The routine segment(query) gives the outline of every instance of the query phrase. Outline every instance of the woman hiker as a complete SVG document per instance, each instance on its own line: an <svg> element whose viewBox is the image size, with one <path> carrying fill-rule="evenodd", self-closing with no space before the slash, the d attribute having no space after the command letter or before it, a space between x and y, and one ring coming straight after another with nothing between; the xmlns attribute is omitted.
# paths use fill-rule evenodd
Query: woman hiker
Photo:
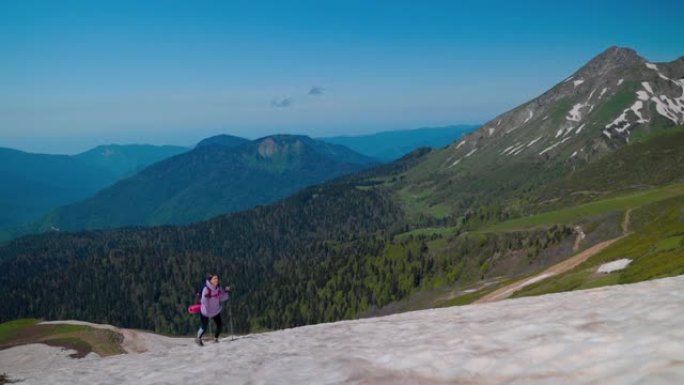
<svg viewBox="0 0 684 385"><path fill-rule="evenodd" d="M201 297L200 301L201 307L200 315L201 321L201 325L197 333L196 344L203 346L202 338L204 334L208 329L209 319L213 319L215 326L215 342L218 342L222 326L221 314L222 308L221 303L230 299L231 287L221 288L219 285L219 278L217 274L211 274L208 277L204 287L201 292Z"/></svg>

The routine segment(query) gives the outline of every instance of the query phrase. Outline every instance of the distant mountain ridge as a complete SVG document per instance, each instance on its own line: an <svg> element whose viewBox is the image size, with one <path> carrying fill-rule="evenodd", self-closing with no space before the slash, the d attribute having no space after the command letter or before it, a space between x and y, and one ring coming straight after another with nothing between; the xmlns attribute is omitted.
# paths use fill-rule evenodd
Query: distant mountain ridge
<svg viewBox="0 0 684 385"><path fill-rule="evenodd" d="M0 178L3 186L0 190L0 227L11 226L34 219L52 209L84 198L124 177L132 174L141 168L164 158L186 151L186 148L170 146L107 145L74 156L62 155L36 154L12 149L0 148Z"/></svg>
<svg viewBox="0 0 684 385"><path fill-rule="evenodd" d="M193 150L154 164L133 177L123 180L85 200L59 209L48 215L42 224L42 229L58 228L65 230L74 230L118 227L122 226L176 224L187 223L272 202L285 197L307 186L363 169L376 164L375 160L356 153L342 146L324 143L304 136L284 135L275 135L252 141L223 137L214 137L202 142Z"/></svg>
<svg viewBox="0 0 684 385"><path fill-rule="evenodd" d="M173 146L129 145L106 145L73 156L65 155L35 154L7 148L0 148L0 180L2 184L0 191L0 228L19 226L33 220L57 207L83 199L125 177L133 174L142 168L159 160L187 151L188 148Z"/></svg>
<svg viewBox="0 0 684 385"><path fill-rule="evenodd" d="M3 211L0 215L0 240L9 239L24 233L37 231L38 227L51 230L51 225L37 225L35 219L60 206L88 198L102 189L125 177L129 177L158 161L189 151L191 148L174 146L132 145L103 145L73 156L60 155L26 154L27 158L33 156L63 160L52 163L50 170L33 182L30 176L15 177L18 170L29 170L33 168L9 161L4 163L9 173L15 176L5 178L8 182L4 191L0 191L0 207ZM361 136L347 136L320 140L326 143L347 143L356 148L364 155L381 160L387 160L401 156L419 147L441 147L475 128L475 126L459 125L455 126L381 132L376 134ZM201 140L195 147L213 146L234 147L250 142L250 140L230 135L218 135ZM66 169L55 169L54 166L64 163L67 158L73 159L72 166L83 170L76 172L79 177L68 177L73 172ZM360 158L354 160L359 154L346 153L352 163L367 161ZM55 182L64 178L66 182L55 186ZM329 152L336 147L328 147ZM0 161L4 157L0 151ZM24 201L33 199L33 203ZM80 185L87 185L83 190ZM46 164L39 168L47 168Z"/></svg>
<svg viewBox="0 0 684 385"><path fill-rule="evenodd" d="M320 138L320 140L330 143L343 145L362 154L386 161L395 160L407 154L420 147L440 148L448 145L462 136L476 129L478 125L453 125L455 126L436 127L389 131L366 135L352 136L341 136Z"/></svg>
<svg viewBox="0 0 684 385"><path fill-rule="evenodd" d="M80 199L96 191L114 179L113 175L81 162L69 156L61 155L32 154L11 149L0 148L0 178L3 186L0 190L0 226L12 225L24 220L28 220L43 213L51 208Z"/></svg>
<svg viewBox="0 0 684 385"><path fill-rule="evenodd" d="M99 146L93 149L73 156L74 158L87 164L92 165L109 172L118 179L132 175L151 164L166 158L188 151L190 148L186 147L165 145L161 146L142 144L123 145L114 144Z"/></svg>

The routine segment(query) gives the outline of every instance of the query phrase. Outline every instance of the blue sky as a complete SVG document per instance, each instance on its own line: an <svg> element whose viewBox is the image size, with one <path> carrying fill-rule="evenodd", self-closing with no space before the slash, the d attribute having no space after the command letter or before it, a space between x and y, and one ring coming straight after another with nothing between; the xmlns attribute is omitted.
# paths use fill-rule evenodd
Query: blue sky
<svg viewBox="0 0 684 385"><path fill-rule="evenodd" d="M670 61L684 55L681 23L684 1L575 1L562 4L549 1L299 1L295 2L223 1L0 1L0 7L0 145L32 152L75 153L106 143L193 144L205 137L222 133L254 138L275 133L298 133L317 137L465 123L482 123L544 92L611 45L632 47L652 62Z"/></svg>

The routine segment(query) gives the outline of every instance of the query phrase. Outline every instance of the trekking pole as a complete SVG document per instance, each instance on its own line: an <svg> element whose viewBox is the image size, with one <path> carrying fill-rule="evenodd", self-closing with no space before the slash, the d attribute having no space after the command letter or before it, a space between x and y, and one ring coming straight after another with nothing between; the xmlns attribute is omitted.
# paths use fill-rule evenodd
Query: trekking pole
<svg viewBox="0 0 684 385"><path fill-rule="evenodd" d="M229 308L229 317L231 332L231 341L235 340L234 339L233 323L232 316L232 297L231 297L228 302Z"/></svg>

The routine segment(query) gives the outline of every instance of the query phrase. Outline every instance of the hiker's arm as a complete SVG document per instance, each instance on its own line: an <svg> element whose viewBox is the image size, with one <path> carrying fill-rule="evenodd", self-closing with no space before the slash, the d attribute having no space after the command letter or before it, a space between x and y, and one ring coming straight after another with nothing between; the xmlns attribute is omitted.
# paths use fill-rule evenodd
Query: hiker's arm
<svg viewBox="0 0 684 385"><path fill-rule="evenodd" d="M221 292L220 301L223 302L228 301L230 298L231 293L231 289L229 286L221 290Z"/></svg>

